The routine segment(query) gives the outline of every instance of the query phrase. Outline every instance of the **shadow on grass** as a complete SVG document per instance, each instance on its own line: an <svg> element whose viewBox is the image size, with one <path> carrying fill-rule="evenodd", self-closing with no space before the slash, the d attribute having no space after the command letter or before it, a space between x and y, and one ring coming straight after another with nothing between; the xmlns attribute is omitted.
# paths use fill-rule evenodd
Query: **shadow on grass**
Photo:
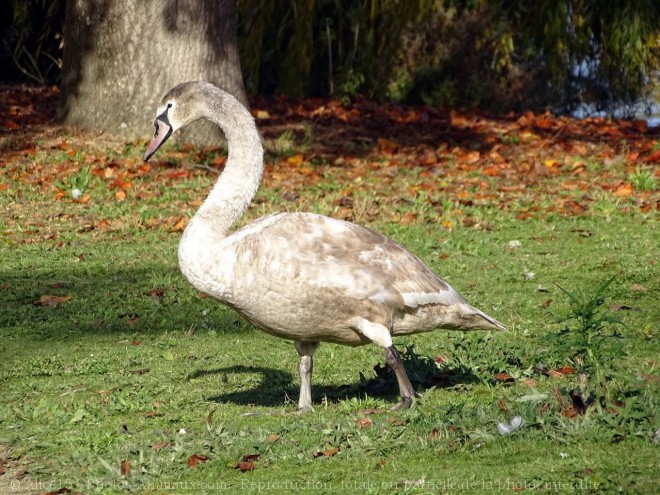
<svg viewBox="0 0 660 495"><path fill-rule="evenodd" d="M183 278L176 267L160 264L144 263L132 269L105 265L87 266L82 262L63 269L6 271L0 272L0 335L7 333L19 338L52 340L69 339L73 336L107 334L111 332L137 334L206 329L224 333L252 332L252 328L235 313L211 298L202 298ZM58 268L63 267L61 263L54 264Z"/></svg>
<svg viewBox="0 0 660 495"><path fill-rule="evenodd" d="M220 382L226 382L229 374L260 374L263 378L257 386L249 389L215 395L205 398L209 401L221 403L229 402L240 405L250 405L268 407L275 407L283 405L283 396L288 397L293 403L297 403L299 390L292 373L272 368L239 365L230 367L197 370L188 375L189 380L212 375L220 376ZM394 373L388 366L377 364L374 368L375 377L367 378L361 373L358 381L352 384L316 386L312 382L312 399L315 405L324 400L334 403L349 399L367 396L378 397L393 403L398 400L398 387ZM439 371L433 360L425 356L415 355L413 360L404 353L403 359L408 375L418 393L422 393L431 388L448 388L482 381L469 370L462 367Z"/></svg>

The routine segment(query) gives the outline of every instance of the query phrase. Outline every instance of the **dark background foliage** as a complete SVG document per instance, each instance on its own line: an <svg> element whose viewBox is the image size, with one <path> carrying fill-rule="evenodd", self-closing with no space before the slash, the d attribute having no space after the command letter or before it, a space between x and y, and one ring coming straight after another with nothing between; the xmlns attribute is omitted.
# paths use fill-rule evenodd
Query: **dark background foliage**
<svg viewBox="0 0 660 495"><path fill-rule="evenodd" d="M550 108L568 112L585 102L600 110L611 110L640 101L656 99L660 52L660 6L652 0L629 1L579 0L528 2L524 0L415 0L410 2L367 0L273 0L236 0L239 17L238 41L246 86L249 92L268 95L352 97L358 93L384 100L482 108L495 111ZM65 0L11 0L0 5L0 17L2 80L57 85L61 67Z"/></svg>

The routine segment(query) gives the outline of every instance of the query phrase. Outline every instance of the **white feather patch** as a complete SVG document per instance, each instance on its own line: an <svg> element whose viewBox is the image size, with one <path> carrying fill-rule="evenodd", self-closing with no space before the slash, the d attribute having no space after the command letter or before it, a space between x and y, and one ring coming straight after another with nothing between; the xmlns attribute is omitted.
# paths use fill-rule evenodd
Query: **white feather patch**
<svg viewBox="0 0 660 495"><path fill-rule="evenodd" d="M462 304L466 301L449 285L447 290L443 290L438 292L428 293L415 292L401 293L406 307L415 308L422 305L433 304L449 305L456 304Z"/></svg>

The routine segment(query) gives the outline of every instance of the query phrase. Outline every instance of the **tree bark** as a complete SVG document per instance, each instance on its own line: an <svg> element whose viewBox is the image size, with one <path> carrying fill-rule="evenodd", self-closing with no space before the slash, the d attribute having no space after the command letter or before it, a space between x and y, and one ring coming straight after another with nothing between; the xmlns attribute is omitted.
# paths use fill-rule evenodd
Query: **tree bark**
<svg viewBox="0 0 660 495"><path fill-rule="evenodd" d="M64 36L65 45L60 100L57 117L60 122L76 127L106 131L132 138L148 136L151 132L156 109L163 95L176 84L189 80L206 80L226 90L247 104L242 78L236 38L236 14L234 0L67 0ZM201 121L179 133L180 141L198 144L213 145L221 143L221 133L209 123Z"/></svg>

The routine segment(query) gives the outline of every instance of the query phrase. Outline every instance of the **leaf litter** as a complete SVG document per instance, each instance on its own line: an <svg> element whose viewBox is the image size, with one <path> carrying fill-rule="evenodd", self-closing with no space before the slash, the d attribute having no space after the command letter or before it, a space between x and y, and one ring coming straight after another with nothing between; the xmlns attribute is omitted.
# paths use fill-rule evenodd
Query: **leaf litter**
<svg viewBox="0 0 660 495"><path fill-rule="evenodd" d="M314 98L304 100L255 98L251 106L266 142L271 144L290 132L293 152L267 153L263 188L304 203L296 194L301 188L336 183L338 190L318 189L318 200L333 194L333 216L355 221L372 218L377 214L389 215L392 222L412 223L424 218L415 212L397 210L402 201L415 200L421 193L435 214L428 218L449 231L458 224L475 229L477 222L461 209L479 205L513 212L522 221L548 215L583 216L598 213L594 206L605 197L623 209L652 213L660 209L660 190L637 190L630 180L632 172L642 169L660 178L660 131L637 121L613 121L601 118L575 119L548 113L495 116L476 111L470 112L376 102L358 97L351 102ZM57 88L0 87L0 165L3 169L0 190L15 197L16 203L4 205L8 233L21 243L57 240L64 225L79 222L81 231L106 236L123 231L125 219L105 217L97 211L92 220L83 218L97 203L147 202L163 195L168 188L189 188L190 199L181 193L168 210L147 218L133 218L134 227L179 233L185 226L187 217L199 204L198 178L212 181L225 162L223 151L217 148L171 147L149 166L140 159L146 140L129 142L110 135L65 129L52 123L58 95ZM26 208L21 199L27 187L41 192L43 200ZM61 184L88 183L77 200ZM377 198L360 205L355 198L368 193ZM415 170L414 179L402 180L401 170ZM60 203L57 213L52 212L53 201ZM256 203L268 201L258 195Z"/></svg>

